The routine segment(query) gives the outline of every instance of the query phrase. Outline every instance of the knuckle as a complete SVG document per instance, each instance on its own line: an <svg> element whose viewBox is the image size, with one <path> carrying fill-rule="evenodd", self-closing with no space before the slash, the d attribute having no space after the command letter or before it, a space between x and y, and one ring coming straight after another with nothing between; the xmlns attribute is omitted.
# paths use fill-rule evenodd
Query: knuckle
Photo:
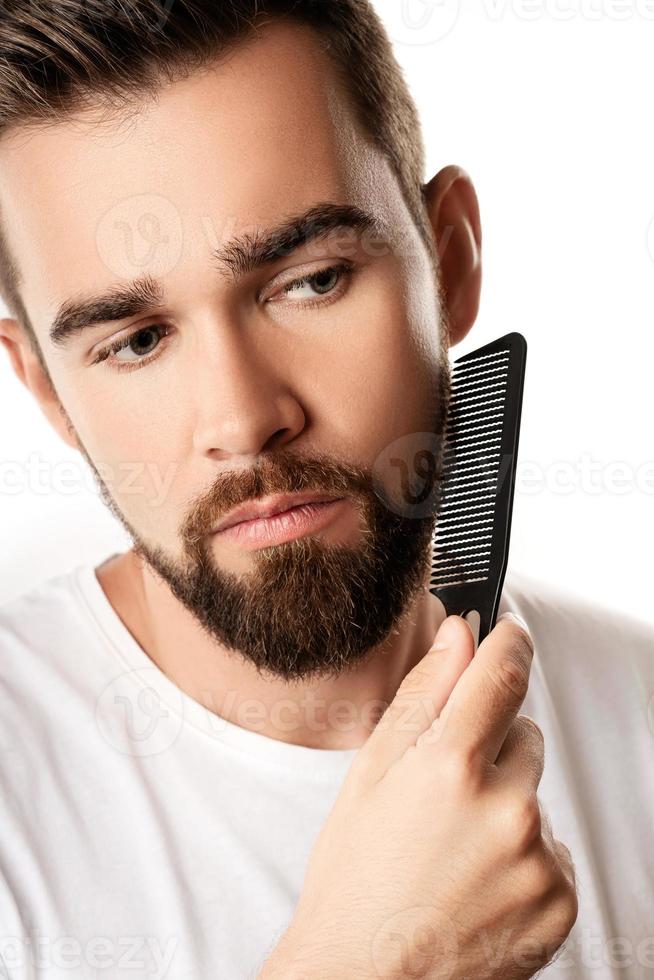
<svg viewBox="0 0 654 980"><path fill-rule="evenodd" d="M439 779L445 780L448 785L454 789L475 788L479 786L482 778L482 765L475 753L468 752L463 749L453 748L444 753L439 765Z"/></svg>
<svg viewBox="0 0 654 980"><path fill-rule="evenodd" d="M521 704L527 694L529 679L529 665L527 661L509 647L500 663L488 667L488 672L492 683L500 692L503 699L508 698L511 704Z"/></svg>
<svg viewBox="0 0 654 980"><path fill-rule="evenodd" d="M545 742L543 732L534 720L525 715L518 715L513 724L516 729L515 734L523 744L528 763L532 771L538 774L539 780L543 773L545 758Z"/></svg>
<svg viewBox="0 0 654 980"><path fill-rule="evenodd" d="M578 898L574 876L569 877L563 869L556 853L557 848L552 849L542 841L532 846L532 851L526 863L528 867L526 875L530 895L533 902L541 907L565 934L570 930L578 914Z"/></svg>
<svg viewBox="0 0 654 980"><path fill-rule="evenodd" d="M532 739L539 741L540 743L544 745L544 736L541 728L529 715L519 714L515 721L522 726L526 735Z"/></svg>
<svg viewBox="0 0 654 980"><path fill-rule="evenodd" d="M502 835L510 850L522 854L528 850L540 839L542 827L542 818L539 801L534 793L527 795L512 796L505 800L500 815L500 826Z"/></svg>
<svg viewBox="0 0 654 980"><path fill-rule="evenodd" d="M571 852L567 845L556 839L552 838L554 850L555 850L561 866L565 873L566 881L572 881L572 887L576 887L576 872Z"/></svg>
<svg viewBox="0 0 654 980"><path fill-rule="evenodd" d="M579 907L578 895L575 887L566 880L564 885L557 889L555 897L551 903L551 913L559 930L567 935L569 933L578 917Z"/></svg>
<svg viewBox="0 0 654 980"><path fill-rule="evenodd" d="M548 908L555 904L553 896L557 893L557 881L550 864L543 861L536 863L533 870L530 883L532 896L535 901L544 903Z"/></svg>
<svg viewBox="0 0 654 980"><path fill-rule="evenodd" d="M528 674L532 662L534 649L531 637L523 629L517 628L507 643L507 651L510 657L518 662Z"/></svg>
<svg viewBox="0 0 654 980"><path fill-rule="evenodd" d="M529 894L533 902L545 907L558 905L561 883L554 864L543 848L535 847L535 857L529 860L525 875Z"/></svg>
<svg viewBox="0 0 654 980"><path fill-rule="evenodd" d="M534 644L530 633L514 620L501 620L506 626L510 638L508 642L518 651L521 656L526 657L529 661L532 659L534 651Z"/></svg>
<svg viewBox="0 0 654 980"><path fill-rule="evenodd" d="M547 813L541 805L541 835L544 841L550 848L552 847L553 835L551 820Z"/></svg>
<svg viewBox="0 0 654 980"><path fill-rule="evenodd" d="M568 933L577 920L579 911L579 901L577 892L575 887L570 887L567 891L564 906L562 913L564 920L564 927Z"/></svg>

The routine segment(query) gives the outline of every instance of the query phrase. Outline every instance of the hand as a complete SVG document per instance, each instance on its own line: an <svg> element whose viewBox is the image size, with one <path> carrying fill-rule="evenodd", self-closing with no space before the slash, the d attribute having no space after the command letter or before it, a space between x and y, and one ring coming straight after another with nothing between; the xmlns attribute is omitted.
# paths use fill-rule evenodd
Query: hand
<svg viewBox="0 0 654 980"><path fill-rule="evenodd" d="M392 980L461 980L465 978L515 980L530 977L551 960L575 922L578 910L573 867L568 849L554 837L537 795L544 759L543 736L535 722L518 712L527 692L533 649L529 635L515 620L501 619L475 652L471 627L459 616L445 619L429 652L405 677L393 700L353 762L331 812L311 852L302 892L291 925L260 977Z"/></svg>

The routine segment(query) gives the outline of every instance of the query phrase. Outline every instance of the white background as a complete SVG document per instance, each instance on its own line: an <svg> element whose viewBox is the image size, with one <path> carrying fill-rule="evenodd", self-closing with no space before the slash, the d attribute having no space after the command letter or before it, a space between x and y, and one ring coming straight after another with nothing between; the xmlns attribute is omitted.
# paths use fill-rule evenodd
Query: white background
<svg viewBox="0 0 654 980"><path fill-rule="evenodd" d="M654 2L630 0L572 0L507 2L428 0L376 0L422 116L428 155L427 179L450 162L465 167L477 188L482 216L484 277L480 318L468 338L452 351L453 359L513 329L525 334L529 347L510 560L510 567L651 622L654 485L652 410L654 231L654 131L651 96L654 86ZM0 461L19 464L0 492L0 535L5 545L0 571L0 599L16 594L34 581L129 546L128 538L97 497L85 462L54 435L31 396L14 377L4 350L0 350ZM40 488L34 461L50 466L46 489ZM86 490L80 492L80 473L85 474Z"/></svg>

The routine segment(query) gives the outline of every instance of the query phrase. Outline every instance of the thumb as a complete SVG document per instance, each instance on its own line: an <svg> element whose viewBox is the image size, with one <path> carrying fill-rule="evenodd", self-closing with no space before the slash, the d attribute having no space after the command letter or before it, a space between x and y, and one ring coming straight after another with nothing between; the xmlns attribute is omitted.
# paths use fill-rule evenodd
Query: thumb
<svg viewBox="0 0 654 980"><path fill-rule="evenodd" d="M410 746L415 745L421 734L429 729L439 716L459 678L474 656L475 642L471 628L462 617L453 614L443 620L427 653L405 676L398 689L395 696L357 756L365 760L368 775L375 781L381 778L394 762L401 758Z"/></svg>

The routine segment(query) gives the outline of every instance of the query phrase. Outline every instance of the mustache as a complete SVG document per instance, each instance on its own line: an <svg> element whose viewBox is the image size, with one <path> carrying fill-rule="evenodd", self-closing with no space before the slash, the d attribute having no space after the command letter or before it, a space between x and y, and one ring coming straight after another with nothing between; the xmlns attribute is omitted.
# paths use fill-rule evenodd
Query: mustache
<svg viewBox="0 0 654 980"><path fill-rule="evenodd" d="M211 533L216 524L235 508L273 494L307 492L338 496L368 497L375 492L374 482L369 472L364 467L343 464L325 455L308 457L287 453L279 453L274 455L261 456L253 467L221 475L194 508L182 531L183 538L191 547Z"/></svg>

